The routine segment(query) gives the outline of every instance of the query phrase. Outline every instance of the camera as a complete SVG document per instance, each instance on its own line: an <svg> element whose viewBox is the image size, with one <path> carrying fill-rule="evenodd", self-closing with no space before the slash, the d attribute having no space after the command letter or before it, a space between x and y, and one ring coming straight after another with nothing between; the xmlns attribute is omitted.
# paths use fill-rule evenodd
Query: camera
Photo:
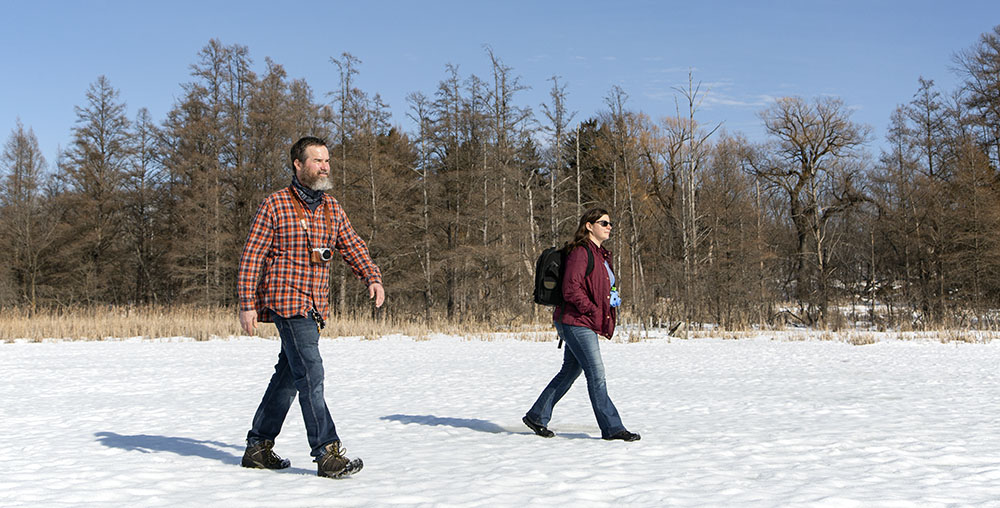
<svg viewBox="0 0 1000 508"><path fill-rule="evenodd" d="M321 264L329 262L332 258L332 251L328 248L313 248L311 252L311 262L317 264Z"/></svg>

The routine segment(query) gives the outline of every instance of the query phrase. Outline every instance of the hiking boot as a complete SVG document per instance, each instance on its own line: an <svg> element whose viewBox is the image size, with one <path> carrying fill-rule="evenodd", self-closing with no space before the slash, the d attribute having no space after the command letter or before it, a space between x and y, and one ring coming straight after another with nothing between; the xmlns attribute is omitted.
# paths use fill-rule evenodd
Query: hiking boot
<svg viewBox="0 0 1000 508"><path fill-rule="evenodd" d="M260 440L258 441L248 442L241 464L243 467L265 469L283 469L290 466L290 461L282 458L274 453L272 449L275 442L268 440Z"/></svg>
<svg viewBox="0 0 1000 508"><path fill-rule="evenodd" d="M526 415L522 419L523 423L531 429L535 434L546 438L550 438L555 436L554 432L550 430L545 426L541 424L537 423L533 421Z"/></svg>
<svg viewBox="0 0 1000 508"><path fill-rule="evenodd" d="M640 440L641 436L639 434L630 432L626 430L622 430L608 437L602 438L605 440L622 440L627 442L631 442Z"/></svg>
<svg viewBox="0 0 1000 508"><path fill-rule="evenodd" d="M324 453L314 461L317 463L317 475L321 477L327 477L337 479L349 476L359 471L363 468L363 462L359 457L352 460L345 458L346 448L342 447L340 440L325 445L323 449Z"/></svg>

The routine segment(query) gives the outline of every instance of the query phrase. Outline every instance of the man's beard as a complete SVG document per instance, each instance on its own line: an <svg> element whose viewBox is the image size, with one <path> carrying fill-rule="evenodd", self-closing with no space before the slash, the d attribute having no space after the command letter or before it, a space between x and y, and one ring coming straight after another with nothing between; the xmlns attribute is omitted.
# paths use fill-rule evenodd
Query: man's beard
<svg viewBox="0 0 1000 508"><path fill-rule="evenodd" d="M315 191L326 191L333 187L329 176L323 177L317 174L315 178L312 178L311 175L305 174L301 180L303 185Z"/></svg>

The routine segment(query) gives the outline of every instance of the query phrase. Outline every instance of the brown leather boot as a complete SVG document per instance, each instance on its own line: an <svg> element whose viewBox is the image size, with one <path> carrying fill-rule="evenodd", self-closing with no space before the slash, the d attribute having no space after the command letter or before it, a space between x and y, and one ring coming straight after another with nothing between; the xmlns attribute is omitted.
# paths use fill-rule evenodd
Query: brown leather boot
<svg viewBox="0 0 1000 508"><path fill-rule="evenodd" d="M273 469L283 469L290 466L290 461L282 458L273 452L274 441L268 440L263 440L250 443L249 441L242 460L241 465L248 468Z"/></svg>
<svg viewBox="0 0 1000 508"><path fill-rule="evenodd" d="M347 477L359 471L364 467L361 458L349 459L345 457L346 449L342 446L340 441L335 441L324 446L324 453L320 457L316 459L317 465L317 476L326 477L337 479Z"/></svg>

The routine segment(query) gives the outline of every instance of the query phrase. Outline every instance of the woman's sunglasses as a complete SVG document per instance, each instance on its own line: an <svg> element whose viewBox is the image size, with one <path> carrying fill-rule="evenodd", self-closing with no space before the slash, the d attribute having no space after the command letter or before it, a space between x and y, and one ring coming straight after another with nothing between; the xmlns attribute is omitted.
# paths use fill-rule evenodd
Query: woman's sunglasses
<svg viewBox="0 0 1000 508"><path fill-rule="evenodd" d="M599 224L604 227L612 227L614 222L602 220L599 220L594 222L595 224Z"/></svg>

